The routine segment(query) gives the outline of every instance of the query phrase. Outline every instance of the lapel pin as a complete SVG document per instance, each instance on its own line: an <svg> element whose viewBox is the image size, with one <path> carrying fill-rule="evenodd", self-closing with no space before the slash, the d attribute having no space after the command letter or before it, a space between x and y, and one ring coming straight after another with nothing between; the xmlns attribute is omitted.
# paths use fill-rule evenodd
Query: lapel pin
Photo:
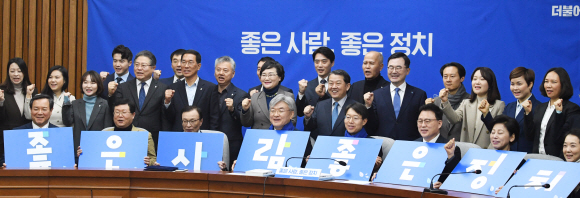
<svg viewBox="0 0 580 198"><path fill-rule="evenodd" d="M203 88L200 88L200 90L203 90Z"/></svg>
<svg viewBox="0 0 580 198"><path fill-rule="evenodd" d="M233 96L235 94L232 93L231 95Z"/></svg>

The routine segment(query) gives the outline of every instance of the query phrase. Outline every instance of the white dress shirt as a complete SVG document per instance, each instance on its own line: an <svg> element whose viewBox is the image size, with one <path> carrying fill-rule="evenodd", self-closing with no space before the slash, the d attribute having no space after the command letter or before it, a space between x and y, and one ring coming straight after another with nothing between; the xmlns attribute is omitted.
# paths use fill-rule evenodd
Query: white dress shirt
<svg viewBox="0 0 580 198"><path fill-rule="evenodd" d="M546 154L545 148L544 145L545 134L546 132L548 122L552 115L555 110L555 106L551 104L551 102L550 101L543 117L541 124L540 132L539 145L539 153L542 154Z"/></svg>
<svg viewBox="0 0 580 198"><path fill-rule="evenodd" d="M113 81L116 82L118 81L116 79L119 77L123 78L122 79L120 83L119 84L126 82L129 75L129 72L127 72L127 73L121 76L120 76L116 73L114 73L114 77Z"/></svg>
<svg viewBox="0 0 580 198"><path fill-rule="evenodd" d="M179 81L184 79L184 77L180 78L178 78L178 77L174 75L173 82L174 83L178 82Z"/></svg>
<svg viewBox="0 0 580 198"><path fill-rule="evenodd" d="M187 95L188 103L189 106L193 105L194 99L195 99L195 95L196 93L199 80L199 77L197 77L196 81L190 86L189 86L186 81L185 86Z"/></svg>
<svg viewBox="0 0 580 198"><path fill-rule="evenodd" d="M438 135L429 141L426 141L424 138L423 141L424 142L436 143L436 140L439 138L440 134L438 134Z"/></svg>
<svg viewBox="0 0 580 198"><path fill-rule="evenodd" d="M47 123L42 127L40 127L33 122L32 123L33 129L44 129L49 128L49 123Z"/></svg>
<svg viewBox="0 0 580 198"><path fill-rule="evenodd" d="M151 86L152 78L150 78L146 81L145 82L146 84L144 86L146 96L147 95L150 84ZM137 98L139 98L139 96L141 89L141 85L142 87L141 83L144 82L137 79L136 81L137 87Z"/></svg>
<svg viewBox="0 0 580 198"><path fill-rule="evenodd" d="M400 100L400 106L402 106L403 98L404 100L404 95L406 88L406 82L405 82L398 87L399 88L400 88L399 92ZM391 83L390 82L390 86L391 98L394 105L395 89L396 87Z"/></svg>

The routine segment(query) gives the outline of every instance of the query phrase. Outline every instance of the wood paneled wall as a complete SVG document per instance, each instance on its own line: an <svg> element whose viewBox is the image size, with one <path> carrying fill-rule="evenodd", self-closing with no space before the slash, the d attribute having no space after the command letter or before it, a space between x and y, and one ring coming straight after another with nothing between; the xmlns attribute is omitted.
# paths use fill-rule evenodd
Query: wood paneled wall
<svg viewBox="0 0 580 198"><path fill-rule="evenodd" d="M86 69L88 8L86 0L1 0L0 5L0 26L2 30L0 34L1 51L0 56L1 64L0 76L3 83L6 79L7 61L14 57L20 57L25 60L29 68L29 73L31 81L36 84L36 88L40 91L44 85L49 68L56 65L61 65L67 68L69 73L69 84L68 91L78 96L82 95L80 91L80 78Z"/></svg>

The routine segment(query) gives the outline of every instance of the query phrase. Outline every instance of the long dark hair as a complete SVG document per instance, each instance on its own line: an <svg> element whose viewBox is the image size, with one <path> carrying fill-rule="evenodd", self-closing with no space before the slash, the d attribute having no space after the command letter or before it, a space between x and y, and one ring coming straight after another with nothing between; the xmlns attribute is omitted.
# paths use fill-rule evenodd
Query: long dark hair
<svg viewBox="0 0 580 198"><path fill-rule="evenodd" d="M0 87L2 89L6 92L5 93L11 94L15 94L15 92L14 85L10 79L9 70L10 72L10 65L14 63L16 63L20 69L23 74L22 85L22 94L26 96L26 87L31 84L28 73L28 68L24 60L20 57L16 57L9 60L7 65L6 74L6 79L5 81Z"/></svg>
<svg viewBox="0 0 580 198"><path fill-rule="evenodd" d="M54 94L53 90L50 88L49 83L49 79L53 71L60 71L62 75L64 83L61 89L61 92L65 91L68 87L69 80L68 76L68 72L66 68L62 66L58 65L51 67L48 72L46 78L46 82L44 87L41 93L44 94L51 96L55 95Z"/></svg>
<svg viewBox="0 0 580 198"><path fill-rule="evenodd" d="M496 101L497 100L501 100L500 92L499 92L495 75L493 71L489 68L485 67L477 67L474 71L471 76L471 80L473 81L474 74L479 70L483 78L487 81L488 85L487 96L487 100L490 105L493 105ZM475 94L472 89L472 91L470 97L470 102L473 103L477 98L477 94Z"/></svg>

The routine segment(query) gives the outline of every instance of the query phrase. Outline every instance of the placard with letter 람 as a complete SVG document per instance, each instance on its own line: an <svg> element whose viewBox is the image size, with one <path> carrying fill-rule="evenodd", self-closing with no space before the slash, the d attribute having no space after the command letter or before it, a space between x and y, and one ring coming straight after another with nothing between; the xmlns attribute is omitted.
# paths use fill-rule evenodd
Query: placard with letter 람
<svg viewBox="0 0 580 198"><path fill-rule="evenodd" d="M142 168L146 166L143 161L144 157L147 156L148 140L149 132L145 131L82 131L80 145L83 152L79 157L78 168L104 168L108 169L129 168Z"/></svg>
<svg viewBox="0 0 580 198"><path fill-rule="evenodd" d="M159 137L157 160L158 163L163 166L175 166L180 169L199 170L213 170L218 171L220 170L217 164L218 161L222 161L224 142L223 143L224 133L208 133L178 132L160 132Z"/></svg>
<svg viewBox="0 0 580 198"><path fill-rule="evenodd" d="M19 130L4 130L5 163L10 167L25 167L33 169L39 168L64 167L74 167L75 162L74 159L73 132L71 127L66 127L62 128L25 129Z"/></svg>

